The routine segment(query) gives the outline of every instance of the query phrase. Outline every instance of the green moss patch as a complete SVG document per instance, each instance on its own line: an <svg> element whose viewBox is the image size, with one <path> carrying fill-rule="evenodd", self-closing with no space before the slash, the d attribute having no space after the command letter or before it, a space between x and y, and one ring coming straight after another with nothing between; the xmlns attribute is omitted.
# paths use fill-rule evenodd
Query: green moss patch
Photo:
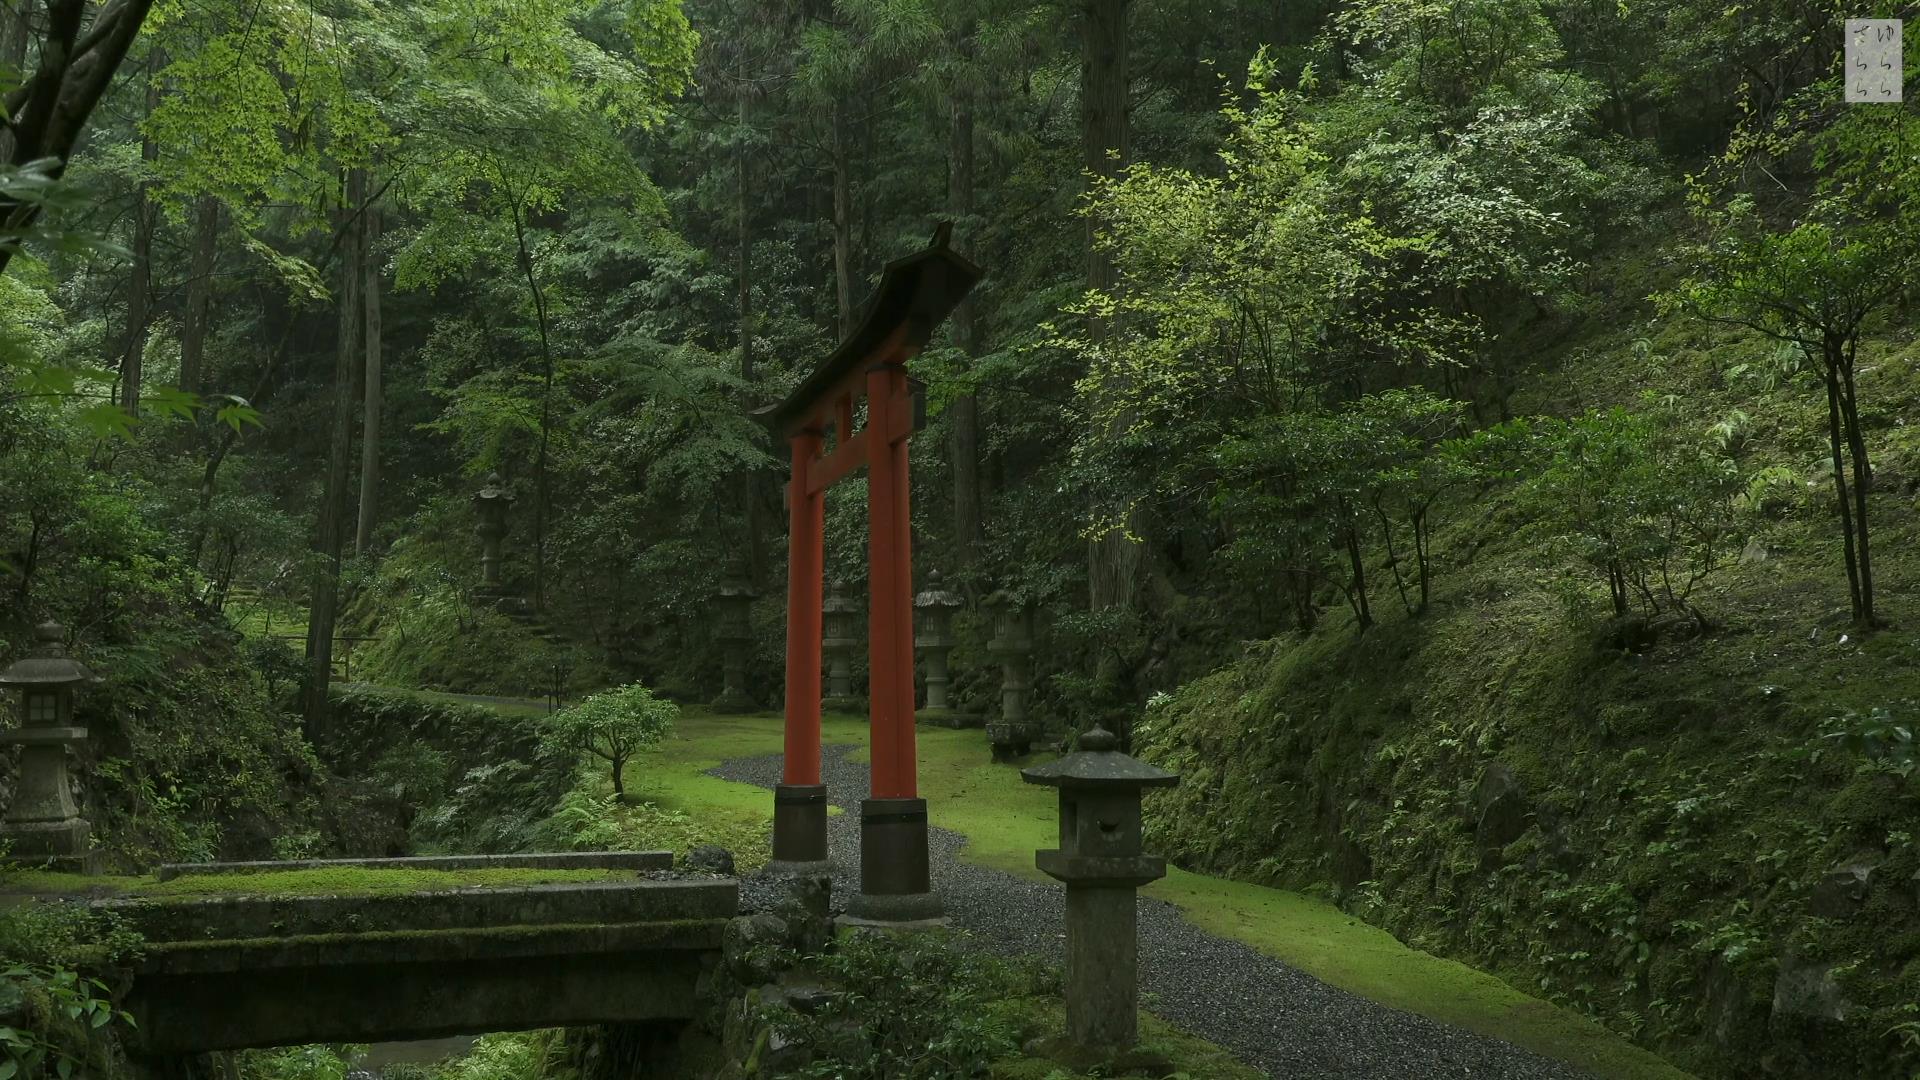
<svg viewBox="0 0 1920 1080"><path fill-rule="evenodd" d="M1175 871L1146 892L1178 905L1189 920L1211 933L1241 941L1352 993L1509 1041L1611 1077L1653 1080L1686 1075L1585 1018L1518 992L1498 978L1412 948L1325 901L1278 889ZM1034 866L1034 851L1056 844L1057 792L1021 780L1018 766L992 764L981 731L920 727L917 735L919 793L928 800L931 823L967 836L963 859L1034 880L1044 878ZM775 753L781 749L782 721L777 715L687 717L656 759L632 771L630 783L638 790L693 812L750 815L770 821L771 799L766 789L705 776L704 770L729 759ZM855 745L854 760L865 756L869 732L864 718L828 716L823 723L823 743ZM1025 765L1047 760L1037 753Z"/></svg>
<svg viewBox="0 0 1920 1080"><path fill-rule="evenodd" d="M1139 1014L1139 1040L1135 1052L1170 1063L1160 1075L1223 1080L1262 1080L1264 1074L1245 1065L1222 1048L1186 1033L1145 1011ZM991 1080L1097 1080L1108 1072L1077 1072L1049 1059L1024 1053L992 1063ZM1065 1030L1064 1006L1057 997L1034 997L996 1003L997 1009L1017 1016L1025 1036Z"/></svg>
<svg viewBox="0 0 1920 1080"><path fill-rule="evenodd" d="M251 874L186 874L164 883L140 877L97 877L34 871L9 872L0 876L0 892L36 895L125 895L150 897L384 895L469 888L502 888L575 883L633 881L637 875L627 870L570 870L492 869L449 871L413 869L374 869L353 867L264 872Z"/></svg>
<svg viewBox="0 0 1920 1080"><path fill-rule="evenodd" d="M566 870L492 869L449 871L406 869L330 868L245 874L184 875L167 882L143 883L128 891L135 895L159 897L229 895L384 895L471 888L500 888L636 880L634 872L621 870Z"/></svg>

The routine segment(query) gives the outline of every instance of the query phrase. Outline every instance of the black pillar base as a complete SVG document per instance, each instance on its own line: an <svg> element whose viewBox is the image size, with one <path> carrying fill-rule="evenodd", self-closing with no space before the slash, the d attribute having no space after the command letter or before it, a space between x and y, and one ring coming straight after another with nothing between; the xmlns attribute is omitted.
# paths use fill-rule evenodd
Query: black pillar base
<svg viewBox="0 0 1920 1080"><path fill-rule="evenodd" d="M883 923L913 922L940 918L945 913L938 896L931 892L926 801L918 798L864 799L861 804L861 888L846 908L849 917Z"/></svg>
<svg viewBox="0 0 1920 1080"><path fill-rule="evenodd" d="M830 867L827 843L827 802L825 785L781 785L776 786L774 795L773 856L769 869L777 873L827 873Z"/></svg>

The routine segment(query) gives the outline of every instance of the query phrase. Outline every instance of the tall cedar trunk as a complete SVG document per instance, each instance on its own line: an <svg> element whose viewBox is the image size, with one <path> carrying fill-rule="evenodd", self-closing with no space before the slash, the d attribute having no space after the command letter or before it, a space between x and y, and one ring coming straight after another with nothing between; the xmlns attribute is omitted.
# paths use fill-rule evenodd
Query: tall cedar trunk
<svg viewBox="0 0 1920 1080"><path fill-rule="evenodd" d="M205 345L209 331L211 303L221 209L218 199L212 196L202 196L196 200L193 228L193 244L181 334L180 388L188 392L199 392L205 377L204 368Z"/></svg>
<svg viewBox="0 0 1920 1080"><path fill-rule="evenodd" d="M972 392L957 395L949 407L953 496L954 562L962 567L972 564L982 532L982 503L979 490L978 399ZM953 217L962 224L954 248L965 255L971 250L965 239L969 235L974 199L974 147L972 102L966 90L956 90L952 104L949 156L949 203ZM954 310L951 321L954 344L970 364L981 348L973 296L970 292ZM958 51L964 64L970 57L973 26L962 28Z"/></svg>
<svg viewBox="0 0 1920 1080"><path fill-rule="evenodd" d="M368 205L363 220L364 237L363 278L365 333L361 471L355 549L356 555L364 555L369 548L377 514L381 474L380 458L383 393L380 263L375 253L381 225L378 208Z"/></svg>
<svg viewBox="0 0 1920 1080"><path fill-rule="evenodd" d="M25 76L24 67L30 34L30 24L37 5L35 0L15 0L0 11L0 66L21 79ZM0 130L0 161L10 160L13 137L9 130Z"/></svg>
<svg viewBox="0 0 1920 1080"><path fill-rule="evenodd" d="M307 682L303 714L306 737L319 744L331 730L328 691L346 520L358 356L364 313L361 297L363 234L359 214L365 199L366 179L364 171L356 169L348 173L344 211L351 221L343 243L339 293L337 297L338 333L326 481L314 550L319 557L309 614Z"/></svg>
<svg viewBox="0 0 1920 1080"><path fill-rule="evenodd" d="M121 404L128 412L137 414L143 373L143 359L149 321L152 290L152 244L157 208L151 199L150 184L144 180L137 187L134 214L134 234L126 332L121 368ZM145 110L149 117L158 105L159 85L156 75L165 63L161 50L155 49L148 56ZM150 137L142 141L142 159L149 171L158 158L158 146Z"/></svg>
<svg viewBox="0 0 1920 1080"><path fill-rule="evenodd" d="M736 150L736 238L737 346L740 377L747 386L745 404L750 408L758 404L752 385L755 379L753 300L753 226L750 197L753 177L747 136L749 119L749 82L746 63L747 51L743 48L739 53L736 74L736 116L738 131ZM765 556L763 544L760 499L761 471L749 468L742 473L739 488L745 537L745 574L751 586L763 581Z"/></svg>
<svg viewBox="0 0 1920 1080"><path fill-rule="evenodd" d="M852 303L852 222L849 133L845 106L837 100L832 109L831 156L833 208L833 246L837 308L837 340L844 340L851 331Z"/></svg>
<svg viewBox="0 0 1920 1080"><path fill-rule="evenodd" d="M551 497L549 466L552 396L555 373L546 302L543 289L538 280L528 241L523 205L515 203L513 210L513 223L519 262L534 302L541 347L542 385L536 458L536 493L533 524L535 537L534 604L536 610L545 610L545 583L547 526Z"/></svg>
<svg viewBox="0 0 1920 1080"><path fill-rule="evenodd" d="M1118 175L1128 158L1127 71L1127 0L1083 0L1082 58L1083 166L1093 178L1110 179ZM1124 531L1109 531L1089 544L1089 597L1092 610L1116 606L1131 607L1135 596L1141 556L1139 543ZM1084 237L1088 287L1105 292L1112 291L1116 278L1111 256L1096 244L1096 223L1089 217ZM1104 343L1109 329L1103 318L1089 320L1089 335L1096 349ZM1119 417L1114 425L1125 425L1126 417Z"/></svg>

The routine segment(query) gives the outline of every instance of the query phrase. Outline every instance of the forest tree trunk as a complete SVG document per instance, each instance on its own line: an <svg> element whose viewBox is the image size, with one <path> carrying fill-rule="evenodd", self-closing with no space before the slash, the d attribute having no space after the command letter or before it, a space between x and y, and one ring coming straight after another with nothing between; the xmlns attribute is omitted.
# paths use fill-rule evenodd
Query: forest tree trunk
<svg viewBox="0 0 1920 1080"><path fill-rule="evenodd" d="M534 302L541 347L542 371L542 386L536 459L536 493L533 524L535 536L534 605L536 611L545 611L545 580L548 521L551 498L549 469L552 398L555 375L555 366L550 337L549 320L544 290L539 283L528 240L522 204L514 203L513 224L520 265Z"/></svg>
<svg viewBox="0 0 1920 1080"><path fill-rule="evenodd" d="M381 416L383 409L383 369L380 272L380 262L375 253L381 225L378 209L369 204L363 217L363 274L365 338L361 468L355 554L364 555L370 546L377 515L380 484Z"/></svg>
<svg viewBox="0 0 1920 1080"><path fill-rule="evenodd" d="M203 196L196 200L193 230L193 244L181 334L180 389L192 393L199 393L205 376L204 367L205 344L208 336L221 207L218 199L212 196Z"/></svg>
<svg viewBox="0 0 1920 1080"><path fill-rule="evenodd" d="M978 399L973 392L956 395L949 408L951 418L949 456L951 460L953 491L954 562L958 568L972 565L982 533L982 503L979 490ZM972 252L968 243L974 206L974 140L972 104L968 91L956 88L952 105L949 157L949 201L952 215L958 224L955 250L963 255ZM953 340L969 369L981 349L973 293L963 298L952 314ZM971 51L973 26L963 27L958 47L963 69Z"/></svg>
<svg viewBox="0 0 1920 1080"><path fill-rule="evenodd" d="M343 243L340 293L337 297L338 333L326 481L314 549L319 558L309 613L307 682L303 713L305 733L308 741L319 744L330 731L329 686L347 508L347 494L358 357L364 313L361 297L363 238L360 210L365 197L366 179L364 171L356 169L348 172L344 212L353 222Z"/></svg>
<svg viewBox="0 0 1920 1080"><path fill-rule="evenodd" d="M15 0L6 10L0 12L0 67L12 72L17 79L24 80L27 74L24 69L32 19L38 0ZM11 156L13 137L9 130L0 129L0 161L7 161Z"/></svg>
<svg viewBox="0 0 1920 1080"><path fill-rule="evenodd" d="M1853 375L1853 357L1855 353L1855 340L1849 340L1839 355L1839 417L1847 430L1847 454L1853 466L1853 528L1859 550L1859 599L1852 618L1864 631L1874 627L1874 554L1866 533L1866 498L1874 485L1874 472L1866 456L1866 436L1860 432L1860 399Z"/></svg>
<svg viewBox="0 0 1920 1080"><path fill-rule="evenodd" d="M736 264L738 324L737 343L740 377L746 385L747 408L757 405L752 385L755 379L753 300L753 240L751 204L752 161L746 137L749 118L749 84L746 67L746 50L741 49L736 79L738 140L736 151ZM765 558L760 509L761 471L747 468L741 476L742 519L745 536L745 574L750 585L757 585L762 580Z"/></svg>
<svg viewBox="0 0 1920 1080"><path fill-rule="evenodd" d="M832 109L831 155L833 210L833 245L837 307L837 341L844 341L851 331L852 307L852 257L851 186L846 108L837 100Z"/></svg>
<svg viewBox="0 0 1920 1080"><path fill-rule="evenodd" d="M137 416L138 412L152 293L152 245L157 209L151 197L151 182L143 178L136 190L134 213L134 234L125 345L121 366L121 405L130 414ZM159 103L159 83L156 76L166 62L160 49L153 49L147 58L145 115L150 117ZM150 138L143 138L141 154L144 167L149 173L158 158L158 145Z"/></svg>
<svg viewBox="0 0 1920 1080"><path fill-rule="evenodd" d="M30 25L37 5L37 0L12 0L5 11L0 11L0 63L13 71L17 77L24 77L22 69L26 56Z"/></svg>
<svg viewBox="0 0 1920 1080"><path fill-rule="evenodd" d="M1095 181L1117 177L1128 157L1128 127L1127 0L1084 0L1082 38L1083 166ZM1089 553L1089 597L1091 610L1134 606L1142 552L1129 513L1128 528L1109 531L1091 542ZM1110 293L1116 280L1112 258L1096 243L1097 223L1089 216L1084 237L1088 287ZM1105 341L1109 331L1104 318L1089 319L1089 336L1097 350ZM1110 423L1110 428L1124 427L1128 419L1123 415Z"/></svg>

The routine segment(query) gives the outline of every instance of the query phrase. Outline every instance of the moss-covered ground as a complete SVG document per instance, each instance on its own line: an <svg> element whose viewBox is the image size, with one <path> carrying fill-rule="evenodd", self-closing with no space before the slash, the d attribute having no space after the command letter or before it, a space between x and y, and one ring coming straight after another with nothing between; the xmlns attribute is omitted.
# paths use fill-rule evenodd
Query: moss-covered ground
<svg viewBox="0 0 1920 1080"><path fill-rule="evenodd" d="M115 895L182 898L227 895L239 896L382 895L484 887L501 888L556 884L635 880L634 872L619 870L550 870L503 868L452 871L400 868L332 867L328 868L237 874L187 874L164 882L137 876L83 876L74 874L24 870L0 872L0 895Z"/></svg>
<svg viewBox="0 0 1920 1080"><path fill-rule="evenodd" d="M1498 978L1409 947L1324 900L1261 885L1210 878L1176 869L1146 891L1179 906L1189 920L1211 933L1239 940L1343 989L1581 1065L1601 1076L1652 1080L1686 1075L1586 1018L1521 993ZM982 731L924 727L917 730L920 792L928 800L931 823L968 837L962 856L972 862L1038 880L1033 852L1056 842L1056 796L1052 789L1023 783L1016 768L990 763ZM764 789L704 775L705 770L727 759L780 752L781 718L772 715L718 716L689 711L657 756L629 768L628 788L686 812L770 821L771 797ZM868 734L864 718L829 716L823 719L823 742L856 745L855 758L863 757Z"/></svg>
<svg viewBox="0 0 1920 1080"><path fill-rule="evenodd" d="M1170 1063L1169 1075L1181 1075L1208 1080L1262 1080L1263 1074L1243 1064L1221 1048L1185 1033L1143 1010L1140 1017L1140 1040L1136 1048L1138 1054ZM1104 1073L1074 1071L1049 1058L1023 1053L995 1062L990 1073L991 1080L1098 1080ZM1005 1002L1003 1007L1020 1017L1027 1034L1062 1031L1065 1026L1064 1008L1059 998L1037 997Z"/></svg>

